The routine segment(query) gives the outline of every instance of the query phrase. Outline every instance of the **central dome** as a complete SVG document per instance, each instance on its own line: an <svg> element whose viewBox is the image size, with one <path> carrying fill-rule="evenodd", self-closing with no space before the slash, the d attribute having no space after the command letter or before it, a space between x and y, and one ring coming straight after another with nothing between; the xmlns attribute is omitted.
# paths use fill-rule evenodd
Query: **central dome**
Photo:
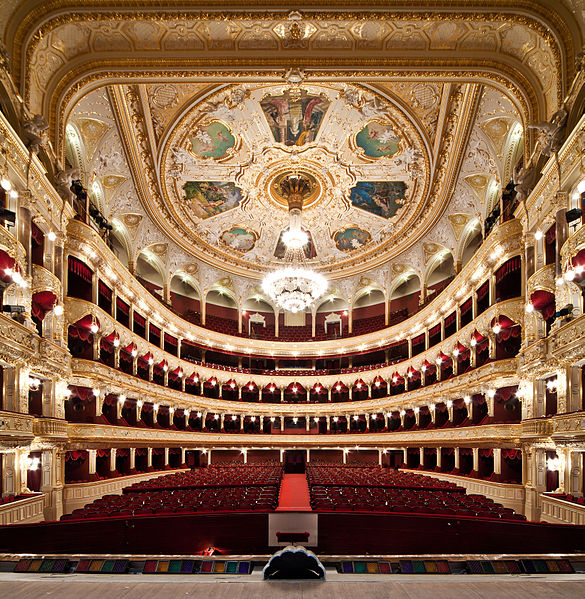
<svg viewBox="0 0 585 599"><path fill-rule="evenodd" d="M415 118L389 94L336 83L290 85L246 85L223 88L188 106L165 138L161 156L160 178L167 219L161 214L158 221L188 252L227 271L260 279L266 271L278 266L284 255L282 244L292 190L287 187L297 175L305 183L299 200L303 213L304 228L308 237L307 256L312 268L326 272L328 277L340 277L349 264L359 273L378 263L382 252L387 260L415 243L426 222L422 213L430 182L426 134ZM439 201L426 214L431 217L442 209ZM251 243L240 240L244 235Z"/></svg>

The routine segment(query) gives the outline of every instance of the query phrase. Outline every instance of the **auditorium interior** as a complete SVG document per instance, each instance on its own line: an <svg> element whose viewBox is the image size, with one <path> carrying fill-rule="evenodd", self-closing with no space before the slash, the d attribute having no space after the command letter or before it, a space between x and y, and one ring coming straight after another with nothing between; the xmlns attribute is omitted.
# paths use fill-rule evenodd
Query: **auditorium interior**
<svg viewBox="0 0 585 599"><path fill-rule="evenodd" d="M209 3L114 0L0 0L0 586L13 597L48 573L99 583L137 573L131 580L182 581L307 579L364 582L364 594L386 581L446 584L457 574L484 581L552 580L561 596L583 596L585 579L585 5L582 0L294 1ZM529 596L551 596L542 585Z"/></svg>

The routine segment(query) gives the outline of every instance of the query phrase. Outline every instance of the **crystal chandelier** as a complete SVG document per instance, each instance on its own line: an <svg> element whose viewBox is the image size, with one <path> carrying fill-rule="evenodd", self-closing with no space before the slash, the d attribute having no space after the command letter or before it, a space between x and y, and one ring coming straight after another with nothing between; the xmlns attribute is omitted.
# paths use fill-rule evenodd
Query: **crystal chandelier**
<svg viewBox="0 0 585 599"><path fill-rule="evenodd" d="M286 266L268 274L263 281L262 286L263 290L273 302L285 311L295 313L301 311L310 306L326 291L328 284L326 279L320 274L310 269L305 266L305 247L309 240L309 236L301 227L301 214L303 199L311 194L312 188L310 180L301 174L295 173L284 178L280 184L282 194L287 199L289 210L289 226L287 231L283 234L282 239L286 249L284 259Z"/></svg>

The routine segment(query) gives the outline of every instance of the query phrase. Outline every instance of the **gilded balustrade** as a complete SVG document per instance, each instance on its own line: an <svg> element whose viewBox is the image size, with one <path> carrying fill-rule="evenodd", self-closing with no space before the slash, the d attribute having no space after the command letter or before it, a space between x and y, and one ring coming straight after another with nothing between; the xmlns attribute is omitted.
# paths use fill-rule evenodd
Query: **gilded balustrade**
<svg viewBox="0 0 585 599"><path fill-rule="evenodd" d="M320 403L272 403L233 401L192 395L155 384L92 361L73 359L73 384L94 388L99 388L114 394L124 394L130 398L137 398L178 409L186 409L238 415L291 416L321 416L328 415L348 416L358 413L380 413L407 407L421 407L451 398L457 398L475 392L482 392L489 388L509 385L515 383L516 359L511 359L491 362L474 370L453 378L395 396L359 401Z"/></svg>
<svg viewBox="0 0 585 599"><path fill-rule="evenodd" d="M434 325L452 311L464 300L494 271L509 258L522 252L522 226L519 220L510 220L494 228L486 240L461 271L438 296L407 320L387 328L359 336L339 340L296 342L253 340L253 353L260 356L279 357L303 356L307 358L361 352L369 349L374 350L398 340L404 340L425 331L425 323L432 321ZM224 348L229 347L231 351L245 355L250 353L251 339L228 335L188 323L155 298L135 279L107 246L94 229L77 220L70 220L67 229L68 236L66 252L77 256L88 264L103 280L116 289L120 297L134 306L142 315L147 317L158 326L163 326L167 332L210 348Z"/></svg>
<svg viewBox="0 0 585 599"><path fill-rule="evenodd" d="M418 370L425 361L435 363L437 355L441 352L451 357L458 342L468 346L473 332L477 330L486 336L491 329L491 322L496 316L505 315L515 322L522 322L524 311L524 301L520 298L503 301L490 307L473 321L445 340L414 357L386 367L365 371L331 375L265 375L241 373L200 365L178 358L132 332L118 322L109 314L91 302L74 298L67 298L65 302L68 323L73 324L87 314L91 314L100 321L100 329L105 336L114 331L119 332L121 348L135 342L139 356L152 353L155 364L166 359L170 372L179 366L186 375L196 371L202 381L215 377L220 385L230 380L234 380L238 386L243 387L252 380L260 389L273 383L280 387L286 386L291 382L297 382L307 389L318 383L326 388L330 388L339 381L350 388L359 377L367 384L372 384L377 375L390 382L393 373L398 372L405 378L408 367Z"/></svg>
<svg viewBox="0 0 585 599"><path fill-rule="evenodd" d="M345 433L321 435L301 434L261 434L191 432L125 427L107 425L68 423L68 449L95 448L108 446L120 447L153 446L201 448L231 448L235 447L260 448L284 448L297 447L320 448L377 448L395 444L400 447L417 447L421 445L436 446L458 446L473 447L481 446L512 447L520 434L521 424L491 425L459 428L382 433Z"/></svg>

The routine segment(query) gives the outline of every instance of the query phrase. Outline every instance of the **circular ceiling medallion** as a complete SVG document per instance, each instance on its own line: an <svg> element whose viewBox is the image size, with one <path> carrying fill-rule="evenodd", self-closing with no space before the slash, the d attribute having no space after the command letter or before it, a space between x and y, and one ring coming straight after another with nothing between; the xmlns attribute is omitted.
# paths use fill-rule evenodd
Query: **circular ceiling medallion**
<svg viewBox="0 0 585 599"><path fill-rule="evenodd" d="M281 207L288 209L288 202L283 192L281 184L283 180L291 176L301 176L305 178L310 182L311 190L303 199L303 208L307 208L317 203L322 197L324 186L322 181L309 171L302 168L292 170L290 167L277 173L269 179L267 187L268 194L272 201Z"/></svg>

